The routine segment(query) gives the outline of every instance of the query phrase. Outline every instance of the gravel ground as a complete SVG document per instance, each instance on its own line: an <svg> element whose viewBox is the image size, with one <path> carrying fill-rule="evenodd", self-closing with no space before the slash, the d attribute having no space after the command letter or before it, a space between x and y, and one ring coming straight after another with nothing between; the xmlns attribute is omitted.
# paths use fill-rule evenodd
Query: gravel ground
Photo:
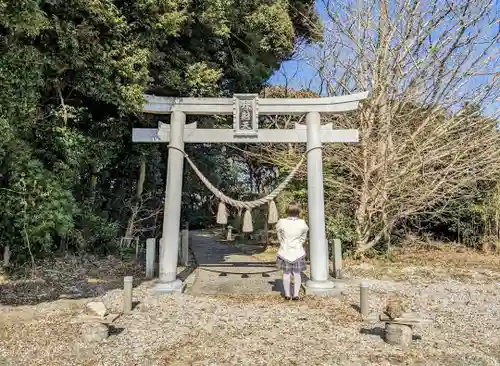
<svg viewBox="0 0 500 366"><path fill-rule="evenodd" d="M70 320L84 309L84 304L92 300L103 301L111 311L120 312L123 292L119 289L109 290L101 296L79 300L59 300L31 305L0 307L0 365L235 365L500 365L500 285L496 271L489 272L467 269L470 273L457 279L453 276L422 276L430 268L423 266L404 267L395 280L376 271L377 266L367 263L350 266L343 284L346 294L343 300L307 298L299 302L284 302L277 294L255 295L194 296L189 294L158 297L151 296L152 282L142 282L134 290L134 300L141 301L131 314L118 317L107 341L101 344L86 344L81 340L79 325L71 324ZM362 322L356 308L359 301L359 281L363 278L370 283L370 310L377 313L384 308L386 299L394 293L405 299L411 311L420 313L423 317L433 321L415 332L416 339L407 350L386 344L381 337L383 324L379 322Z"/></svg>

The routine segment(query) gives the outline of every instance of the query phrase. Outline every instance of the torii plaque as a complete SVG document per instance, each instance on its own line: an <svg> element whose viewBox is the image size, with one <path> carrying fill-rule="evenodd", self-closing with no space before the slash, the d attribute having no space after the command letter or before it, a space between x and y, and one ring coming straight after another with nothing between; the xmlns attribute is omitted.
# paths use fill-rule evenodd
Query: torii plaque
<svg viewBox="0 0 500 366"><path fill-rule="evenodd" d="M335 130L331 123L321 126L320 113L339 113L356 110L360 101L366 99L369 93L365 92L337 97L313 98L298 99L294 98L259 98L257 94L235 94L233 98L173 98L145 95L146 103L143 109L144 113L171 114L170 125L159 123L158 128L133 128L133 142L156 143L169 143L165 205L163 227L161 245L166 246L162 249L159 263L160 273L155 290L160 293L182 292L183 285L181 280L177 279L177 258L179 239L182 187L184 143L307 143L307 175L308 201L311 278L305 285L307 294L327 294L335 291L334 283L329 278L329 259L325 231L324 199L322 153L322 143L347 143L358 142L358 131L354 129ZM306 125L295 124L295 129L258 129L258 115L300 115L306 113ZM185 125L186 114L201 115L233 115L233 129L198 129L195 123Z"/></svg>

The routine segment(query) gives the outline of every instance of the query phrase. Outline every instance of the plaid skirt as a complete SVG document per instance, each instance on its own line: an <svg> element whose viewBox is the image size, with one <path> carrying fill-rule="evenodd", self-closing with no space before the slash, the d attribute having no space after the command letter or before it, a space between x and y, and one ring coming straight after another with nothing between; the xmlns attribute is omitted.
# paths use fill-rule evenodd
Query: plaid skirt
<svg viewBox="0 0 500 366"><path fill-rule="evenodd" d="M299 258L293 262L288 261L278 256L276 262L276 267L282 270L286 274L294 273L298 273L302 272L306 270L306 265L305 256Z"/></svg>

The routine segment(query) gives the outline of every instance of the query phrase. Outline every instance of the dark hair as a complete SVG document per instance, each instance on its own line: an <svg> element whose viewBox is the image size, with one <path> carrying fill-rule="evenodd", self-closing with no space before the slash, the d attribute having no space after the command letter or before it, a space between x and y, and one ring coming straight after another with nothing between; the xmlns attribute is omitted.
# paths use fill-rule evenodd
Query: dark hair
<svg viewBox="0 0 500 366"><path fill-rule="evenodd" d="M287 213L288 217L293 217L297 218L300 216L301 210L299 205L295 202L290 202L287 209Z"/></svg>

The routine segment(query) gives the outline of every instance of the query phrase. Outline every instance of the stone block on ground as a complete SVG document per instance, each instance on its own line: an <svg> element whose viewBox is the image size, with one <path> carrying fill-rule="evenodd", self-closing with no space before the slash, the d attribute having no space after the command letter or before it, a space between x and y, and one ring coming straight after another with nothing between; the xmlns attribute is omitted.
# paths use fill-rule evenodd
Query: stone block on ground
<svg viewBox="0 0 500 366"><path fill-rule="evenodd" d="M97 322L93 322L89 323L83 323L81 327L81 334L84 341L89 342L101 342L105 340L109 337L109 329L107 325Z"/></svg>
<svg viewBox="0 0 500 366"><path fill-rule="evenodd" d="M103 302L91 302L86 305L88 310L91 314L103 317L107 315L107 310Z"/></svg>
<svg viewBox="0 0 500 366"><path fill-rule="evenodd" d="M411 326L407 325L400 324L386 323L385 328L385 335L384 340L389 344L395 345L399 345L404 347L409 346L412 340L413 334Z"/></svg>
<svg viewBox="0 0 500 366"><path fill-rule="evenodd" d="M389 318L393 319L400 318L405 312L405 305L404 301L401 297L397 296L391 296L387 301L387 303L386 308L384 312Z"/></svg>

